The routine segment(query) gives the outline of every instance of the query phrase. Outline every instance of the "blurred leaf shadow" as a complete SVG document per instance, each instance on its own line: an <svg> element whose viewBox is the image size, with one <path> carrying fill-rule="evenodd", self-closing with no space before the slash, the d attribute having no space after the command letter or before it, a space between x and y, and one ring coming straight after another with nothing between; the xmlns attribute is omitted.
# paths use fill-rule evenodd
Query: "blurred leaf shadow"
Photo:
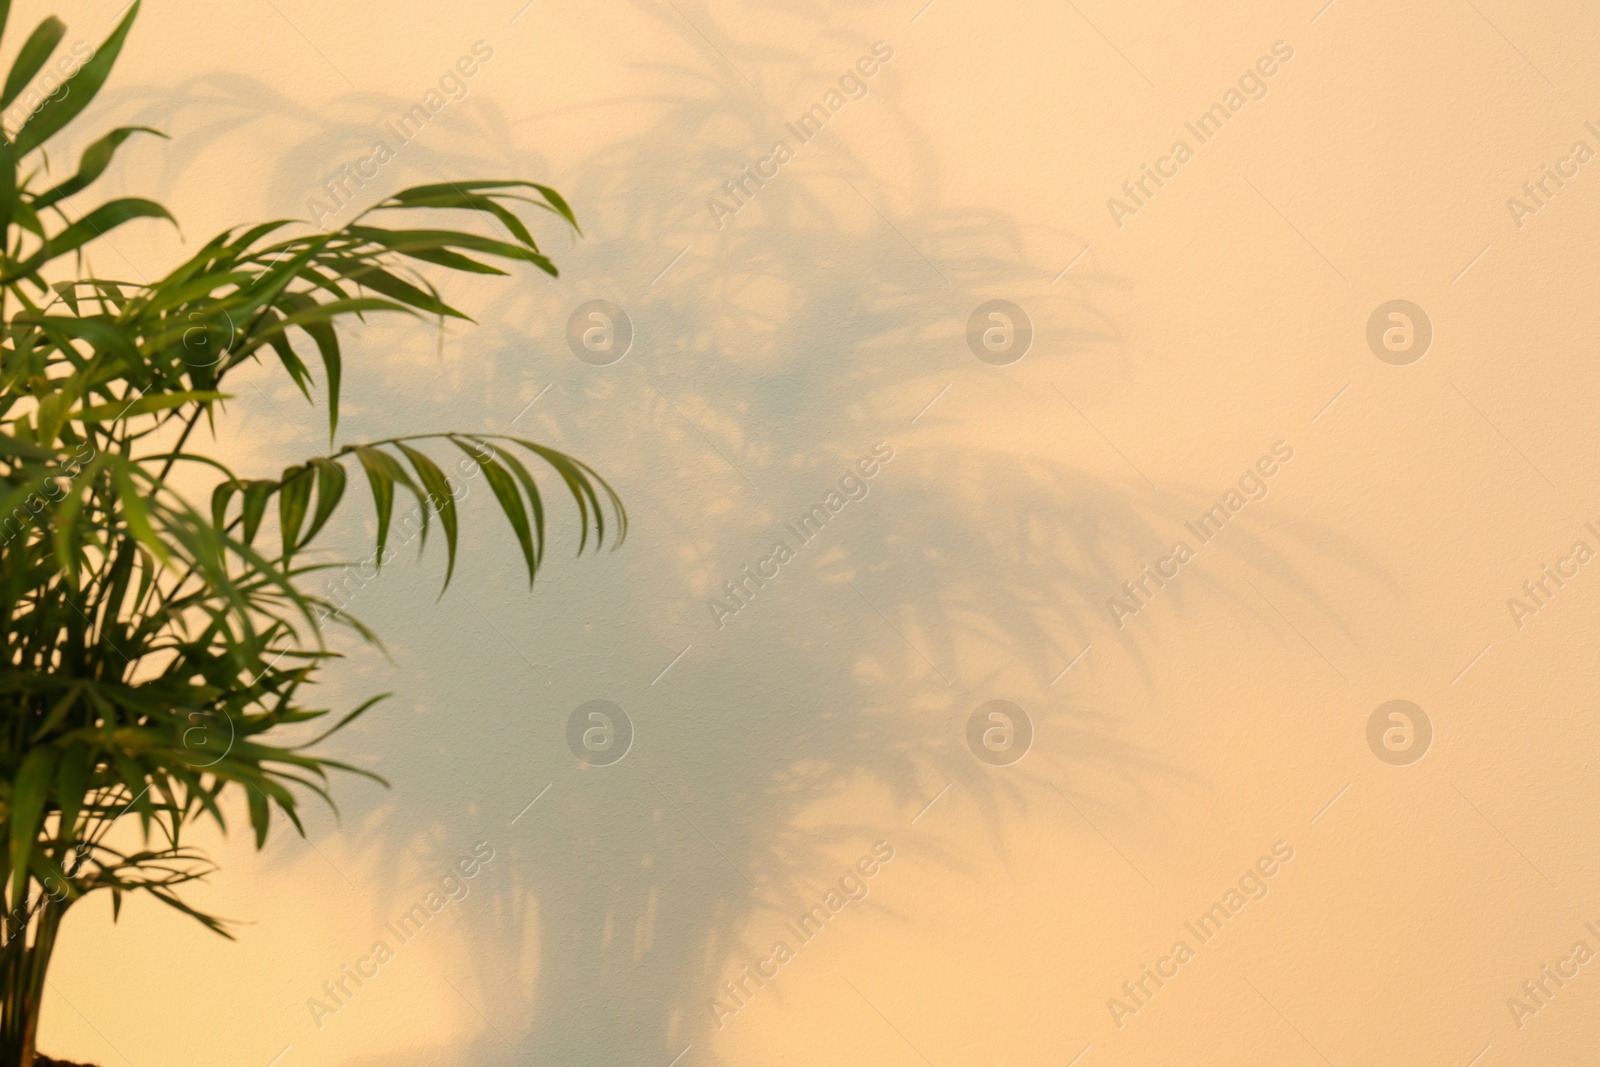
<svg viewBox="0 0 1600 1067"><path fill-rule="evenodd" d="M714 1064L717 985L767 948L768 934L818 900L821 887L879 838L922 861L961 871L985 857L912 821L950 787L981 810L1003 855L1007 821L1078 790L1077 773L1125 783L1104 805L1145 804L1149 791L1193 791L1204 784L1119 739L1119 710L1077 707L1064 669L1105 625L1104 599L1140 560L1169 550L1173 519L1205 494L1104 480L1068 458L1030 453L1013 426L972 426L955 408L965 393L1020 412L1040 412L1052 375L1075 360L1119 358L1120 333L1095 304L1096 287L1121 283L1087 268L1055 281L1025 261L1033 231L997 210L947 206L934 151L883 75L853 108L885 108L916 163L906 184L887 183L830 128L719 227L706 201L787 133L722 51L810 99L832 84L862 45L819 9L770 4L832 47L737 49L702 8L635 5L706 66L652 63L671 91L613 101L641 130L597 145L582 165L557 175L492 99L474 98L398 156L364 196L451 176L530 177L556 185L578 209L587 239L553 251L564 277L495 279L465 300L480 325L450 334L433 382L397 350L416 335L375 325L351 345L349 435L495 424L576 453L614 481L636 530L622 552L601 562L555 563L529 600L500 529L474 530L457 589L435 604L431 570L378 588L363 615L396 648L399 698L430 713L363 723L339 755L376 767L397 784L391 795L351 791L342 842L368 871L387 871L391 911L468 847L483 838L499 852L455 915L468 955L448 978L473 1036L467 1043L347 1059L346 1066L660 1063ZM199 152L265 116L304 125L307 132L269 178L272 197L293 204L372 145L371 124L329 120L244 75L204 75L175 95L134 89L107 97L157 125L200 117L169 154L168 182ZM881 440L895 455L842 511L720 626L708 605ZM967 714L995 695L1029 708L1042 759L999 770L979 763L964 746ZM612 767L580 767L563 740L567 715L592 696L617 700L634 719L634 750ZM1034 350L1013 367L987 367L966 350L967 316L996 296L1022 303L1034 321ZM595 368L566 351L569 313L595 296L622 306L634 332L625 360ZM1250 566L1315 593L1266 533L1229 548ZM364 96L343 102L378 113L407 102ZM354 664L340 683L368 687ZM1372 572L1346 545L1342 562ZM1077 417L1062 403L1044 421Z"/></svg>

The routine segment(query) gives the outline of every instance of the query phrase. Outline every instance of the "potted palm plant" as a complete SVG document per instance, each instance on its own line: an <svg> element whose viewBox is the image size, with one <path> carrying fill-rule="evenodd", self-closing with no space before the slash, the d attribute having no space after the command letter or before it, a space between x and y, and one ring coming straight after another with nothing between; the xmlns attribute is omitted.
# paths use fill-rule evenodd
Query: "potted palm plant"
<svg viewBox="0 0 1600 1067"><path fill-rule="evenodd" d="M118 127L88 145L70 177L51 179L44 149L103 87L139 11L136 1L100 48L0 139L0 833L0 1067L33 1065L47 970L67 911L91 894L108 893L114 913L127 893L143 892L226 935L224 923L186 904L181 888L211 871L205 855L182 840L187 824L205 818L224 828L239 795L259 848L278 810L300 828L297 805L307 794L327 799L330 771L364 772L317 754L318 743L374 705L363 702L309 740L302 725L330 714L305 702L318 670L330 656L321 627L338 619L371 641L370 631L308 588L325 562L308 561L307 548L338 512L351 474L366 481L375 508L377 565L386 562L397 499L444 537L448 586L458 547L457 471L482 477L509 523L531 583L546 549L545 504L536 470L552 471L576 505L580 549L623 537L626 519L615 492L586 464L530 440L473 433L440 433L340 444L341 319L383 313L463 319L410 264L491 276L519 262L556 275L518 211L542 209L576 231L574 212L555 190L529 181L462 181L407 188L331 233L279 221L225 230L158 280L134 282L89 274L82 250L131 219L172 219L163 205L137 197L79 206L126 140L155 130ZM308 399L325 402L331 447L268 476L245 477L203 450L225 413L227 379L247 360L280 368ZM0 113L7 113L57 50L66 28L52 16L21 44L0 93ZM417 213L464 212L501 233L386 224ZM200 507L175 488L208 471L216 490ZM10 5L0 0L0 35Z"/></svg>

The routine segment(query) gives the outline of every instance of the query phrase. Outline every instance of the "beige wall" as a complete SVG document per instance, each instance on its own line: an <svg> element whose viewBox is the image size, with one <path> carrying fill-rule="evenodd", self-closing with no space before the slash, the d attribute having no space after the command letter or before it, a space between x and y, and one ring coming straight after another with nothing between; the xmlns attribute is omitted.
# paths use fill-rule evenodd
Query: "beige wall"
<svg viewBox="0 0 1600 1067"><path fill-rule="evenodd" d="M137 900L114 931L104 901L75 912L53 977L44 1048L111 1067L594 1064L1476 1064L1579 1064L1599 1041L1600 962L1533 998L1521 986L1600 947L1600 874L1593 859L1600 562L1587 565L1519 625L1506 602L1582 542L1600 553L1600 482L1593 473L1600 161L1585 164L1534 214L1507 204L1580 141L1600 153L1597 16L1579 5L1493 1L1179 4L903 2L860 5L470 0L452 3L154 3L76 144L116 121L160 125L173 141L130 144L107 189L158 196L182 218L187 246L152 226L98 253L102 272L153 275L223 225L310 213L319 187L481 40L494 55L357 198L448 177L534 177L567 193L586 227L577 244L545 227L563 275L446 283L480 323L444 334L383 321L352 334L345 427L350 440L416 429L516 429L577 453L610 477L630 506L634 533L619 554L573 562L569 538L530 599L502 521L479 499L456 589L436 601L440 559L398 565L362 590L355 610L390 639L392 660L354 646L324 687L333 706L394 690L396 695L336 747L395 785L342 782L343 823L313 810L309 841L279 832L258 857L242 835L215 846L223 870L195 900L247 924L233 945ZM265 473L320 446L319 415L266 371L243 381L221 447ZM894 457L738 614L715 623L709 602L879 441ZM593 698L624 707L636 736L620 763L582 768L564 740L568 715ZM626 309L635 338L621 362L593 367L567 350L568 315L594 297ZM1022 706L1034 726L1031 751L1008 767L980 763L965 741L974 710L996 698ZM967 347L968 316L995 298L1024 308L1035 336L1021 361L991 366ZM1435 335L1423 359L1393 366L1367 346L1368 317L1395 298L1424 308ZM1433 728L1425 759L1393 766L1368 747L1368 718L1397 698L1420 706ZM480 841L495 857L407 945L385 930ZM880 41L894 53L809 144L785 130ZM785 929L882 840L894 853L808 944ZM1278 446L1265 489L1205 545L1185 529ZM383 939L394 957L319 1027L306 1003ZM707 201L783 138L793 158L731 218ZM1261 89L1203 146L1186 127L1277 48ZM1137 615L1107 604L1182 539L1193 555ZM1107 207L1182 137L1195 152L1134 212ZM719 988L783 940L794 953L742 1006ZM1187 929L1261 862L1237 910L1207 943ZM119 5L94 0L67 12L70 38L100 39ZM1191 952L1160 987L1142 974L1182 941ZM334 546L363 553L358 511Z"/></svg>

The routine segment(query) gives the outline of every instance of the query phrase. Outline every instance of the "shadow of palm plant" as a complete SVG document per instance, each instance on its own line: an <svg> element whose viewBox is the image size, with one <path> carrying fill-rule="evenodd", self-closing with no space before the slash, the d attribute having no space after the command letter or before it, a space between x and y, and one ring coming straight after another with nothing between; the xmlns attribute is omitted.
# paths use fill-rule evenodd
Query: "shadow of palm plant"
<svg viewBox="0 0 1600 1067"><path fill-rule="evenodd" d="M769 6L812 27L804 45L741 49L701 9L638 5L666 39L703 53L705 66L654 63L669 91L612 102L645 129L596 148L565 179L588 235L566 256L566 281L474 294L473 354L400 355L411 374L362 384L378 402L350 418L376 437L392 422L486 418L497 428L536 424L541 438L610 470L635 519L632 553L587 565L581 586L559 560L547 565L538 619L504 589L509 559L480 553L440 604L396 582L372 587L369 614L421 670L394 679L404 702L445 713L411 718L401 746L381 721L366 720L341 737L345 759L377 765L398 788L353 797L346 829L325 828L366 871L406 869L379 906L393 914L471 841L489 840L503 857L456 914L467 956L447 977L475 1036L466 1043L349 1060L356 1065L671 1062L713 1064L723 989L874 840L956 870L986 859L914 819L949 786L983 809L1002 851L1007 821L1056 787L1078 796L1078 776L1122 781L1116 805L1197 784L1119 739L1123 710L1079 707L1062 675L1105 622L1104 601L1136 561L1164 553L1185 492L1098 479L1071 458L1027 449L1005 425L971 425L958 400L1035 413L1055 376L1074 361L1117 358L1118 330L1096 307L1096 288L1116 281L1081 270L1058 285L1027 263L1028 229L1002 212L948 207L933 156L884 75L861 106L885 109L914 160L912 188L888 184L831 129L719 229L706 201L783 134L781 119L711 47L759 65L759 80L810 99L839 77L817 54L853 60L861 44L824 13ZM465 137L412 145L391 180L462 169L525 173L536 160L521 126L484 98L463 109ZM729 619L709 610L812 507L880 440L894 456L836 516ZM976 761L963 740L970 712L997 695L1019 701L1035 719L1037 758L1000 771ZM992 368L973 359L964 334L972 309L995 296L1022 302L1035 321L1034 349L1017 365ZM565 741L572 710L595 697L617 701L633 722L633 750L613 766L584 766ZM597 297L622 307L631 325L632 347L609 367L578 361L564 339L574 308ZM328 143L367 148L359 125L313 125L276 182L291 203L315 189ZM1238 541L1241 554L1285 576L1294 570L1269 543ZM358 342L377 351L394 339L375 329ZM1064 402L1037 420L1075 419ZM371 657L348 668L388 672ZM854 797L860 817L836 815ZM782 998L782 980L757 995Z"/></svg>
<svg viewBox="0 0 1600 1067"><path fill-rule="evenodd" d="M634 518L631 554L587 569L582 589L546 570L549 617L534 621L504 599L492 569L462 573L460 593L434 609L400 591L371 610L399 643L446 642L452 667L401 682L407 698L429 708L451 708L459 682L519 648L509 684L488 686L481 719L424 721L381 768L400 788L351 820L342 842L370 870L400 851L413 871L445 870L463 841L487 838L510 859L468 899L458 919L473 969L447 976L470 1008L492 1021L466 1049L431 1048L369 1062L668 1062L687 1045L706 1063L719 981L768 947L761 934L814 904L817 883L882 837L902 851L957 866L978 861L908 822L949 781L977 799L1000 834L1005 815L1038 794L1040 767L1004 777L977 763L960 740L970 708L988 697L997 659L1022 665L1042 747L1139 776L1167 773L1115 739L1115 724L1050 693L1049 684L1079 649L1119 551L1156 549L1157 501L1048 460L960 442L960 422L920 410L951 380L1025 401L1038 387L973 360L962 334L972 307L997 294L1041 292L1049 279L1019 262L1019 225L995 212L914 207L885 222L876 212L893 196L840 146L815 149L724 230L707 233L706 193L768 136L767 124L718 96L652 99L652 132L606 146L568 178L588 225L561 287L523 287L474 306L476 359L458 397L429 398L431 416L446 421L494 396L494 419L535 422L542 437L608 467ZM881 440L895 453L855 500L720 629L706 603ZM1042 369L1116 343L1105 321L1089 313L1089 282L1030 302L1040 340L1022 369ZM634 722L634 749L616 766L580 768L563 739L568 714L593 697L617 700ZM596 368L574 359L564 340L568 315L587 298L611 299L630 316L633 345L621 362ZM508 758L474 759L474 800L445 800L424 783L441 772L440 753L506 752ZM860 787L884 798L902 820L816 821L831 800ZM499 150L519 140L487 106L473 121ZM515 153L483 159L483 144L446 165L524 166ZM685 133L744 122L728 147ZM394 752L370 723L346 743ZM384 398L385 411L416 404L403 388ZM420 883L397 887L386 907L400 908ZM640 161L652 181L666 184L640 196Z"/></svg>

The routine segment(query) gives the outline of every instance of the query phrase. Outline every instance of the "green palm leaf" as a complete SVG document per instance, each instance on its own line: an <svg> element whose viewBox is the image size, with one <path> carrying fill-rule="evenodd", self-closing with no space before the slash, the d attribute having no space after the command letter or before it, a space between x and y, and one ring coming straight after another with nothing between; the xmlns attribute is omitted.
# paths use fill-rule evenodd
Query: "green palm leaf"
<svg viewBox="0 0 1600 1067"><path fill-rule="evenodd" d="M331 234L281 220L227 228L154 283L81 275L82 254L115 228L143 219L174 220L163 204L131 196L66 212L66 201L87 195L139 127L119 127L88 143L71 177L45 181L44 150L105 85L140 8L136 1L100 48L0 146L0 628L0 896L23 925L0 924L0 1063L29 1064L43 978L63 912L83 897L107 891L117 916L125 893L144 893L226 935L228 924L187 904L182 888L211 872L203 855L179 844L187 823L205 818L224 828L224 794L242 794L256 845L265 844L278 810L302 833L298 805L307 795L331 804L330 775L369 772L316 754L320 743L376 706L377 697L340 716L307 701L328 658L321 627L332 619L377 642L361 622L310 589L334 564L308 553L340 514L351 470L364 474L376 509L376 559L388 557L397 496L414 503L422 550L435 517L444 535L444 588L456 574L464 517L445 456L461 450L489 486L533 583L549 540L546 478L574 502L578 551L622 541L627 520L616 492L587 464L532 441L483 434L439 432L344 444L337 439L347 360L338 329L351 318L399 313L439 321L468 316L445 302L426 272L454 271L485 279L530 267L556 275L524 213L578 231L572 207L551 187L520 180L470 180L404 189ZM192 443L199 426L226 433L225 382L247 360L281 369L305 398L327 408L329 449L272 471L234 471ZM0 88L0 108L13 103L52 58L66 27L49 17L25 40ZM285 745L284 728L331 721L312 742ZM215 487L199 507L174 488L205 476ZM142 845L110 831L125 815ZM388 227L400 211L421 224ZM11 6L0 0L0 34Z"/></svg>

